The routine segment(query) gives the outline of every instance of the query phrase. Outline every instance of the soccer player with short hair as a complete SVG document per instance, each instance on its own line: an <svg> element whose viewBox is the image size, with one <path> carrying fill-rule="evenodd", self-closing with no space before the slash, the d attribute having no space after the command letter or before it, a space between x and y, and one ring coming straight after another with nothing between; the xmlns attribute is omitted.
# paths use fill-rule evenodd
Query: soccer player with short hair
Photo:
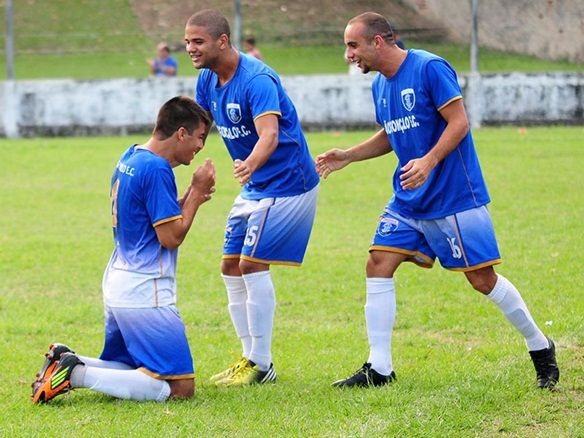
<svg viewBox="0 0 584 438"><path fill-rule="evenodd" d="M238 51L231 45L229 24L224 16L214 10L202 10L189 17L185 30L186 49L196 69L201 69L196 86L196 100L210 114L234 162L234 175L242 186L241 194L236 198L227 220L221 270L228 297L228 308L236 333L242 344L242 355L234 364L211 378L217 385L237 386L274 381L277 376L272 362L271 345L275 305L275 294L270 271L272 264L301 265L314 221L319 180L295 108L284 90L277 74L262 62Z"/></svg>
<svg viewBox="0 0 584 438"><path fill-rule="evenodd" d="M44 364L33 385L33 403L45 402L74 388L87 388L123 399L164 401L170 397L181 398L192 397L195 388L193 363L182 320L176 308L176 270L178 249L189 231L199 207L210 198L214 190L215 168L209 159L194 172L189 186L181 200L177 199L177 187L172 168L181 165L189 165L196 154L203 148L210 123L205 111L190 98L178 96L169 100L161 107L152 136L144 145L132 145L123 153L114 170L111 182L112 221L115 246L102 280L105 310L105 343L100 359L76 355L70 348L62 344L51 344Z"/></svg>
<svg viewBox="0 0 584 438"><path fill-rule="evenodd" d="M368 361L349 378L336 381L333 386L345 387L385 385L395 379L391 353L391 340L396 311L396 299L393 275L403 261L409 261L430 269L436 257L446 269L463 272L472 286L493 302L524 337L537 373L537 383L540 388L554 388L559 378L554 343L538 328L520 294L512 283L494 270L493 266L501 262L494 231L487 205L490 200L474 146L455 72L444 59L422 50L403 50L396 45L391 26L385 17L368 11L350 20L344 34L347 58L358 65L362 72L379 71L372 85L377 123L383 127L369 139L346 150L334 149L317 156L317 167L321 176L325 177L353 162L374 158L395 151L399 162L393 178L393 195L380 218L371 246L367 268L365 313L370 352Z"/></svg>

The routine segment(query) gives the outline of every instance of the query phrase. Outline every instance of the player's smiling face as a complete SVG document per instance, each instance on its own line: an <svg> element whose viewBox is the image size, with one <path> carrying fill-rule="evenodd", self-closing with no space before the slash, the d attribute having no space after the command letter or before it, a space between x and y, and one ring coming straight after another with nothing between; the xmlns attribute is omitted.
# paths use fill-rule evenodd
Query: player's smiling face
<svg viewBox="0 0 584 438"><path fill-rule="evenodd" d="M207 126L203 123L199 123L198 127L193 130L192 134L189 134L186 129L182 128L178 131L178 144L175 150L175 161L184 165L189 165L199 151L203 149L206 138L207 130Z"/></svg>
<svg viewBox="0 0 584 438"><path fill-rule="evenodd" d="M372 63L376 57L375 49L371 41L368 41L363 34L364 23L356 23L350 24L346 27L344 35L345 49L345 57L352 63L356 63L363 73L367 73L373 69L374 69Z"/></svg>
<svg viewBox="0 0 584 438"><path fill-rule="evenodd" d="M199 26L187 26L185 29L185 40L186 50L190 57L193 64L197 69L206 68L213 68L217 63L218 58L220 54L221 48L224 42L222 36L218 39L215 39L208 33L206 28Z"/></svg>

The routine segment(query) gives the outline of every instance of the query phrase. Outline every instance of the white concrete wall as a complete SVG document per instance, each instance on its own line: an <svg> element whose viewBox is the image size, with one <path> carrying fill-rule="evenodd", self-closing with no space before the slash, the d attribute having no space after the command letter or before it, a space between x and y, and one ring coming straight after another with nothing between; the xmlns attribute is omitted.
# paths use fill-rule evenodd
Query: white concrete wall
<svg viewBox="0 0 584 438"><path fill-rule="evenodd" d="M9 136L105 134L127 133L152 128L158 109L163 102L176 95L194 95L195 79L187 78L166 79L118 79L103 81L48 80L5 82L0 87L0 109L2 116L0 135ZM584 73L522 74L510 74L482 75L475 82L474 94L468 88L469 81L464 76L459 79L464 93L469 99L471 115L480 124L522 123L533 124L559 123L584 124ZM283 77L283 83L295 104L304 126L308 128L331 128L373 126L375 122L370 87L372 76L327 75Z"/></svg>

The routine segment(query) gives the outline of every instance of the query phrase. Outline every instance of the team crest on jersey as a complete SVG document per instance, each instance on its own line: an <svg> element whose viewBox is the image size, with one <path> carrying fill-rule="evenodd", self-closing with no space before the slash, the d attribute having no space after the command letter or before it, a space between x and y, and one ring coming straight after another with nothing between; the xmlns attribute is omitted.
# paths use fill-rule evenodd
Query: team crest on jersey
<svg viewBox="0 0 584 438"><path fill-rule="evenodd" d="M233 123L236 124L240 122L242 117L240 105L236 103L228 103L226 107L229 120Z"/></svg>
<svg viewBox="0 0 584 438"><path fill-rule="evenodd" d="M414 108L415 104L415 94L413 88L406 88L408 89L403 89L401 92L401 97L402 103L406 110L410 111Z"/></svg>
<svg viewBox="0 0 584 438"><path fill-rule="evenodd" d="M385 217L380 220L377 231L378 234L383 237L387 236L393 232L396 231L399 225L399 221L393 218L387 218Z"/></svg>

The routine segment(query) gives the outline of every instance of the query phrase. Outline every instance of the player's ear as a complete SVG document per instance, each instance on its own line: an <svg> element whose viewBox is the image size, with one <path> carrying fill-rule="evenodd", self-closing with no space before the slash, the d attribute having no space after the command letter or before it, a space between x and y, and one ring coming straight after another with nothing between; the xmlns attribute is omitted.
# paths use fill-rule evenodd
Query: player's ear
<svg viewBox="0 0 584 438"><path fill-rule="evenodd" d="M225 34L221 34L219 38L219 41L220 49L224 49L229 47L229 37Z"/></svg>
<svg viewBox="0 0 584 438"><path fill-rule="evenodd" d="M185 137L188 132L185 127L180 126L176 132L177 138L180 141L184 141Z"/></svg>

